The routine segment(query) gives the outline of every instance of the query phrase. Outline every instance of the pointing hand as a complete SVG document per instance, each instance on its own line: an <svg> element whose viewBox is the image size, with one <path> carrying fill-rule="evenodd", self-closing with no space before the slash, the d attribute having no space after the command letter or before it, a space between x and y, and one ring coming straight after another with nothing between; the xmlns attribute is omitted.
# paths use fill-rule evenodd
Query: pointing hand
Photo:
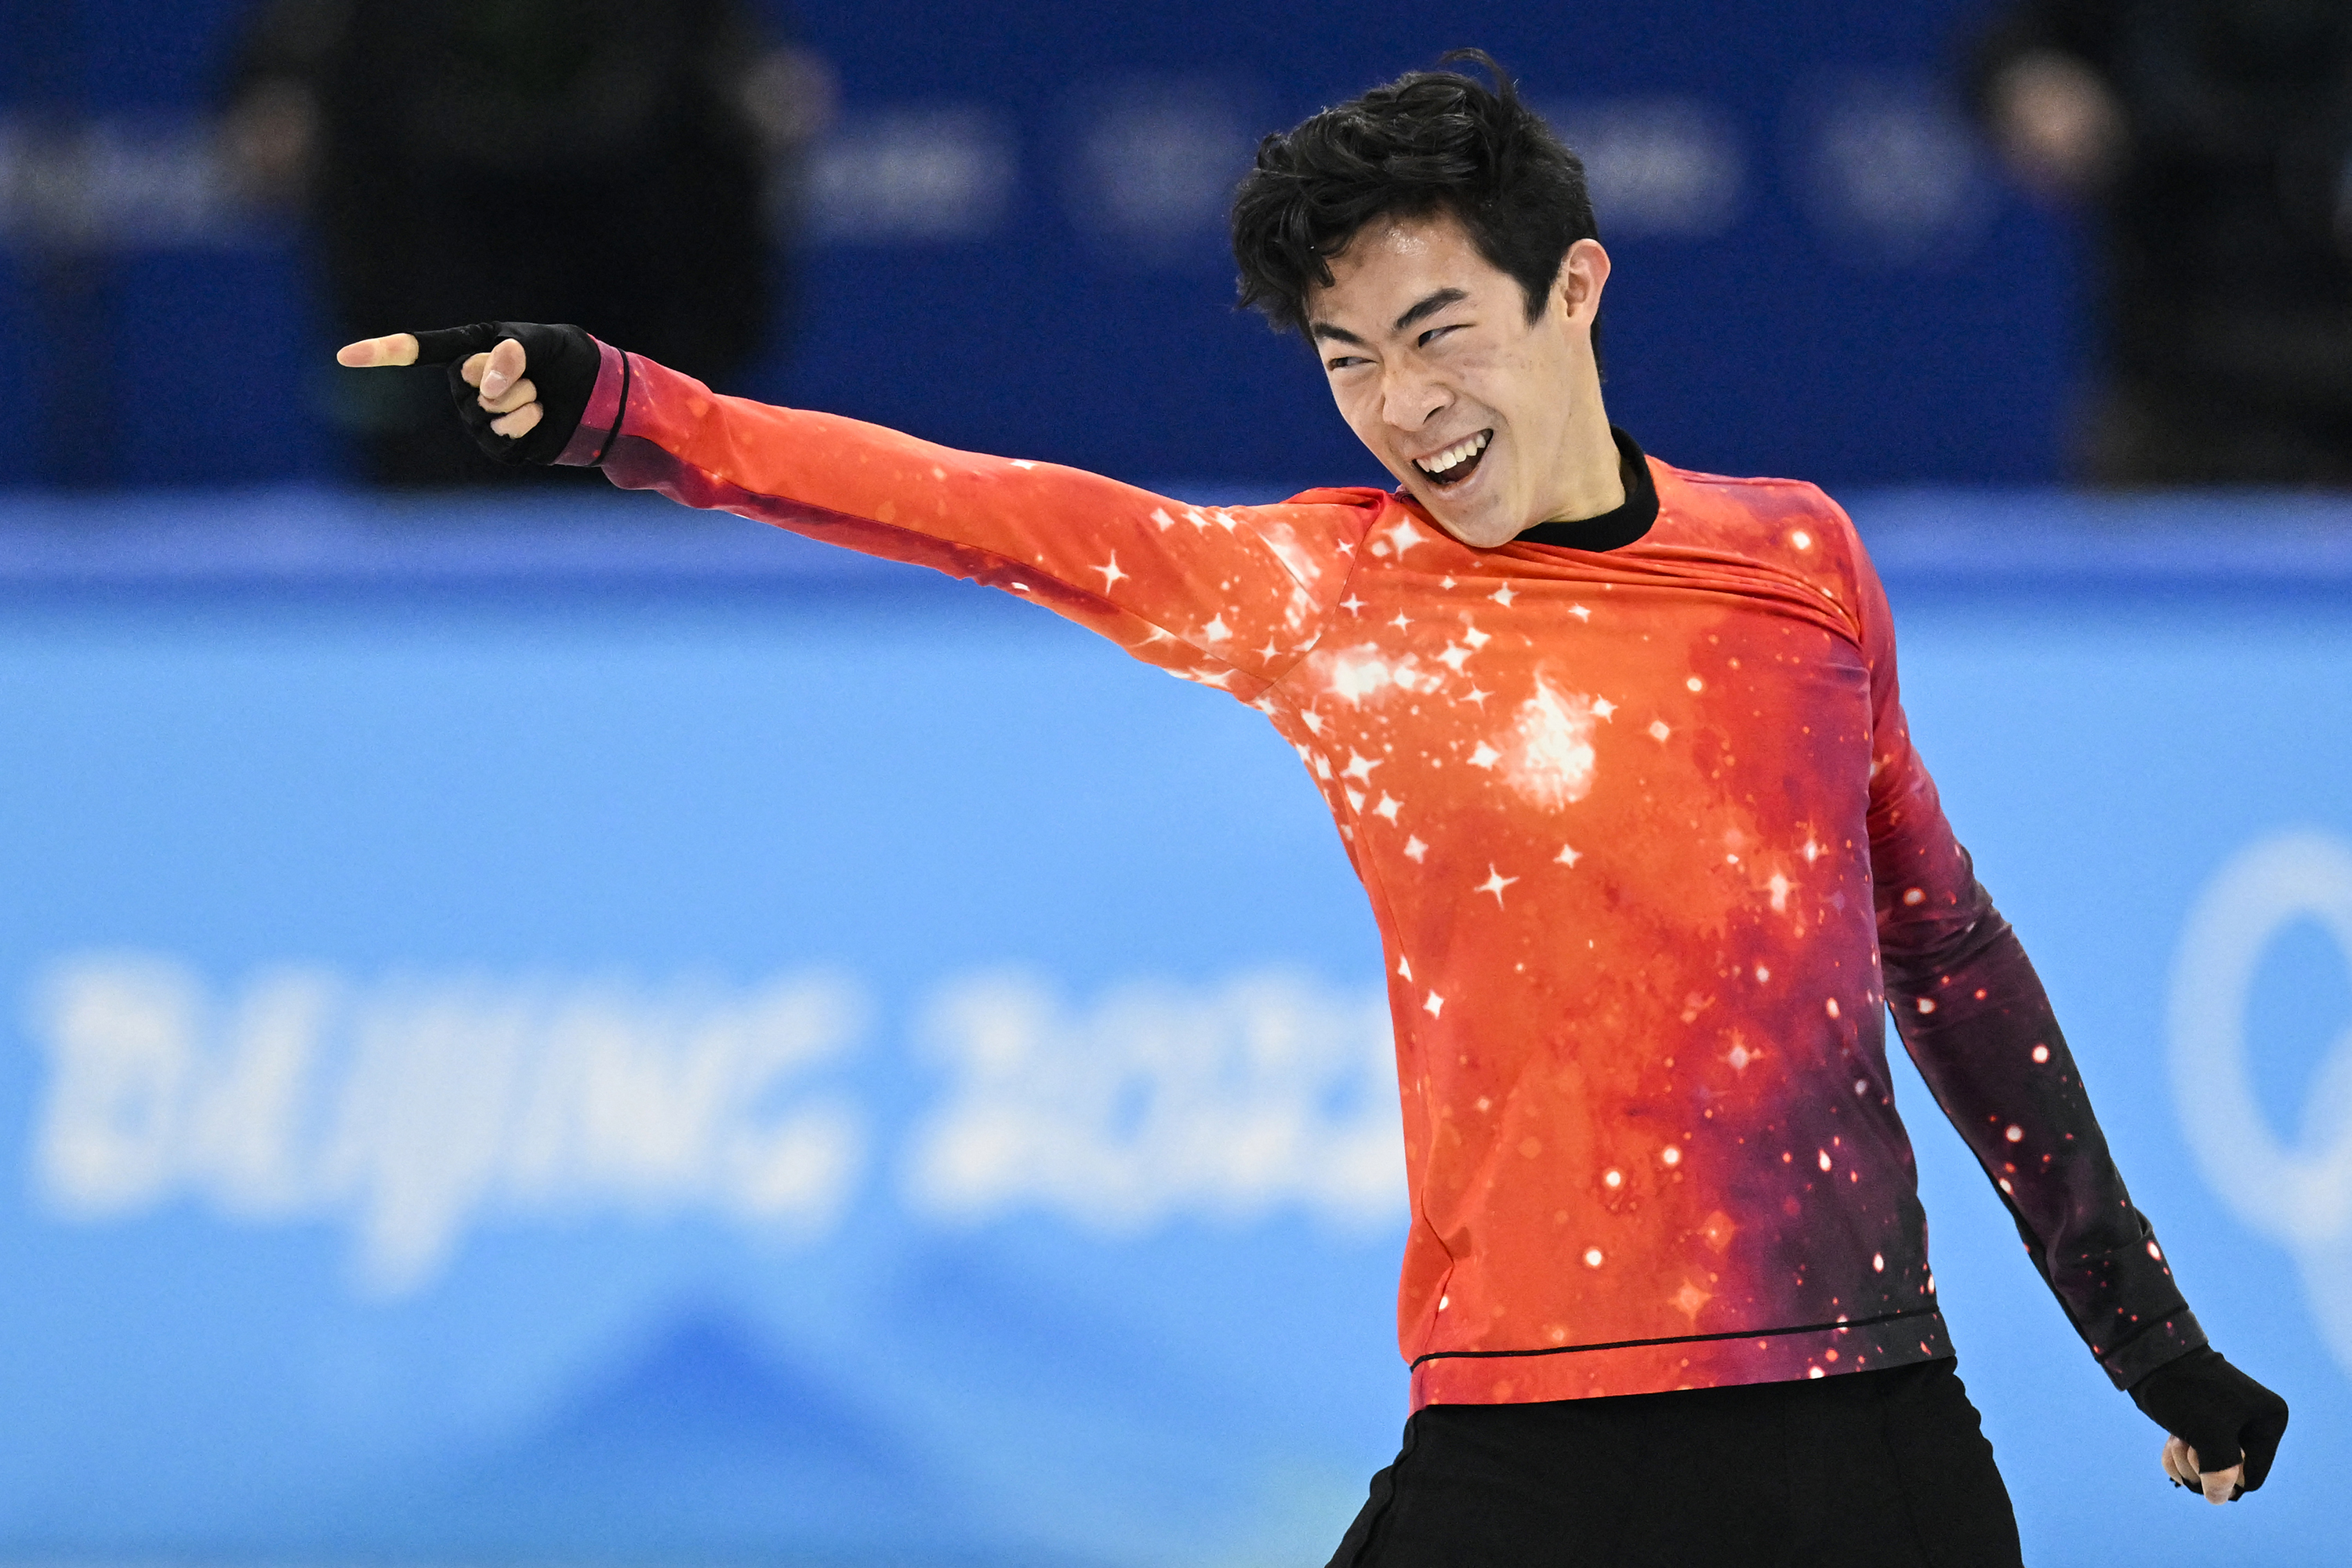
<svg viewBox="0 0 2352 1568"><path fill-rule="evenodd" d="M337 352L338 363L352 368L423 364L449 366L451 391L460 417L488 455L506 463L547 463L562 454L576 430L601 367L601 353L595 342L577 327L510 322L488 322L420 333L403 332L352 342Z"/></svg>
<svg viewBox="0 0 2352 1568"><path fill-rule="evenodd" d="M528 358L520 340L509 337L501 339L491 352L468 353L458 363L458 375L470 386L478 389L478 406L495 416L488 427L501 437L519 438L537 426L544 416L534 384L523 375ZM449 363L449 355L426 349L416 334L402 333L350 343L337 353L338 363L349 367ZM449 337L452 333L431 333L430 338Z"/></svg>

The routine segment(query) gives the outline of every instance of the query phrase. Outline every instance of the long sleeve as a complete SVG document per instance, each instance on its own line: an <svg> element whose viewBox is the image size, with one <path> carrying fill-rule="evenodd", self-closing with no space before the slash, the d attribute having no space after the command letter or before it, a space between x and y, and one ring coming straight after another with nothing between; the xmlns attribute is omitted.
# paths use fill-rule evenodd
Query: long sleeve
<svg viewBox="0 0 2352 1568"><path fill-rule="evenodd" d="M689 506L726 510L866 553L924 565L1035 600L1172 673L1253 701L1312 647L1344 592L1357 550L1382 499L1373 490L1314 490L1275 507L1200 508L1066 467L961 452L848 418L718 395L691 377L603 345L604 364L566 462L598 460L616 486L656 490Z"/></svg>
<svg viewBox="0 0 2352 1568"><path fill-rule="evenodd" d="M1995 909L1946 820L1934 783L1913 747L1899 698L1891 617L1875 575L1857 546L1856 591L1872 682L1873 737L1868 821L1875 909L1886 997L1905 1045L1937 1100L1999 1191L2033 1261L2087 1345L2118 1388L2205 1343L2145 1215L2132 1205L2042 985L2015 934Z"/></svg>

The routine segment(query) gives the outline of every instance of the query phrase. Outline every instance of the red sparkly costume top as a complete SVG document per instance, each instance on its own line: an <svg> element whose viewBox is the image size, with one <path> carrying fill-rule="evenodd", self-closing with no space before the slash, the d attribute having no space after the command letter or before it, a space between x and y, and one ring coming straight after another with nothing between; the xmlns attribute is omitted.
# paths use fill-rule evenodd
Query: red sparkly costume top
<svg viewBox="0 0 2352 1568"><path fill-rule="evenodd" d="M1922 1075L1989 1173L2069 1318L2119 1386L2205 1342L2112 1163L2041 985L1953 837L1905 726L1888 606L1847 517L1809 484L1689 474L1647 459L1656 519L1641 539L1606 552L1522 542L1483 552L1454 541L1409 499L1371 489L1313 489L1277 506L1201 509L1068 468L958 452L845 418L730 399L647 360L611 351L566 461L601 460L612 481L1006 589L1083 624L1144 660L1256 707L1294 746L1328 805L1383 934L1412 1205L1398 1312L1415 1405L1547 1400L1803 1378L1946 1356L1908 1141L1893 1103L1883 1037L1890 1005Z"/></svg>

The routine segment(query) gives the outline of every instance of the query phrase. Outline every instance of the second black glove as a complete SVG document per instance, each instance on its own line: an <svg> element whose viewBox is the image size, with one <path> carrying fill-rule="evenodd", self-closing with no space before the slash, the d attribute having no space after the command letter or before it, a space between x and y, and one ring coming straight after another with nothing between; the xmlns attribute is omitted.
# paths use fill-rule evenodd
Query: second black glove
<svg viewBox="0 0 2352 1568"><path fill-rule="evenodd" d="M2130 1387L2129 1394L2141 1412L2193 1449L2201 1473L2223 1470L2243 1460L2242 1492L2257 1489L2265 1479L2290 1417L2284 1399L2230 1364L2219 1352L2206 1346L2159 1366Z"/></svg>

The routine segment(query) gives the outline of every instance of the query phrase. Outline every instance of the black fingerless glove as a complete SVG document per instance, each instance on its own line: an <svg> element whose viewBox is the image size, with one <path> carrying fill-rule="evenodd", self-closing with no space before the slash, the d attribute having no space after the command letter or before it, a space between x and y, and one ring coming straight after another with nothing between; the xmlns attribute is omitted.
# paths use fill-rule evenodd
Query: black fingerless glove
<svg viewBox="0 0 2352 1568"><path fill-rule="evenodd" d="M2207 1346L2167 1363L2142 1377L2127 1392L2142 1413L2194 1449L2200 1473L2222 1470L2243 1460L2244 1469L2239 1493L2257 1489L2265 1479L2290 1417L2285 1400L2230 1364L2220 1353Z"/></svg>
<svg viewBox="0 0 2352 1568"><path fill-rule="evenodd" d="M595 341L576 325L499 321L417 333L419 364L446 364L451 391L459 418L482 451L506 464L550 464L567 447L584 413L601 367L601 354ZM480 406L478 389L462 379L462 366L474 353L488 352L507 337L519 341L526 354L525 376L533 383L542 411L540 422L521 437L510 439L489 429L497 416Z"/></svg>

